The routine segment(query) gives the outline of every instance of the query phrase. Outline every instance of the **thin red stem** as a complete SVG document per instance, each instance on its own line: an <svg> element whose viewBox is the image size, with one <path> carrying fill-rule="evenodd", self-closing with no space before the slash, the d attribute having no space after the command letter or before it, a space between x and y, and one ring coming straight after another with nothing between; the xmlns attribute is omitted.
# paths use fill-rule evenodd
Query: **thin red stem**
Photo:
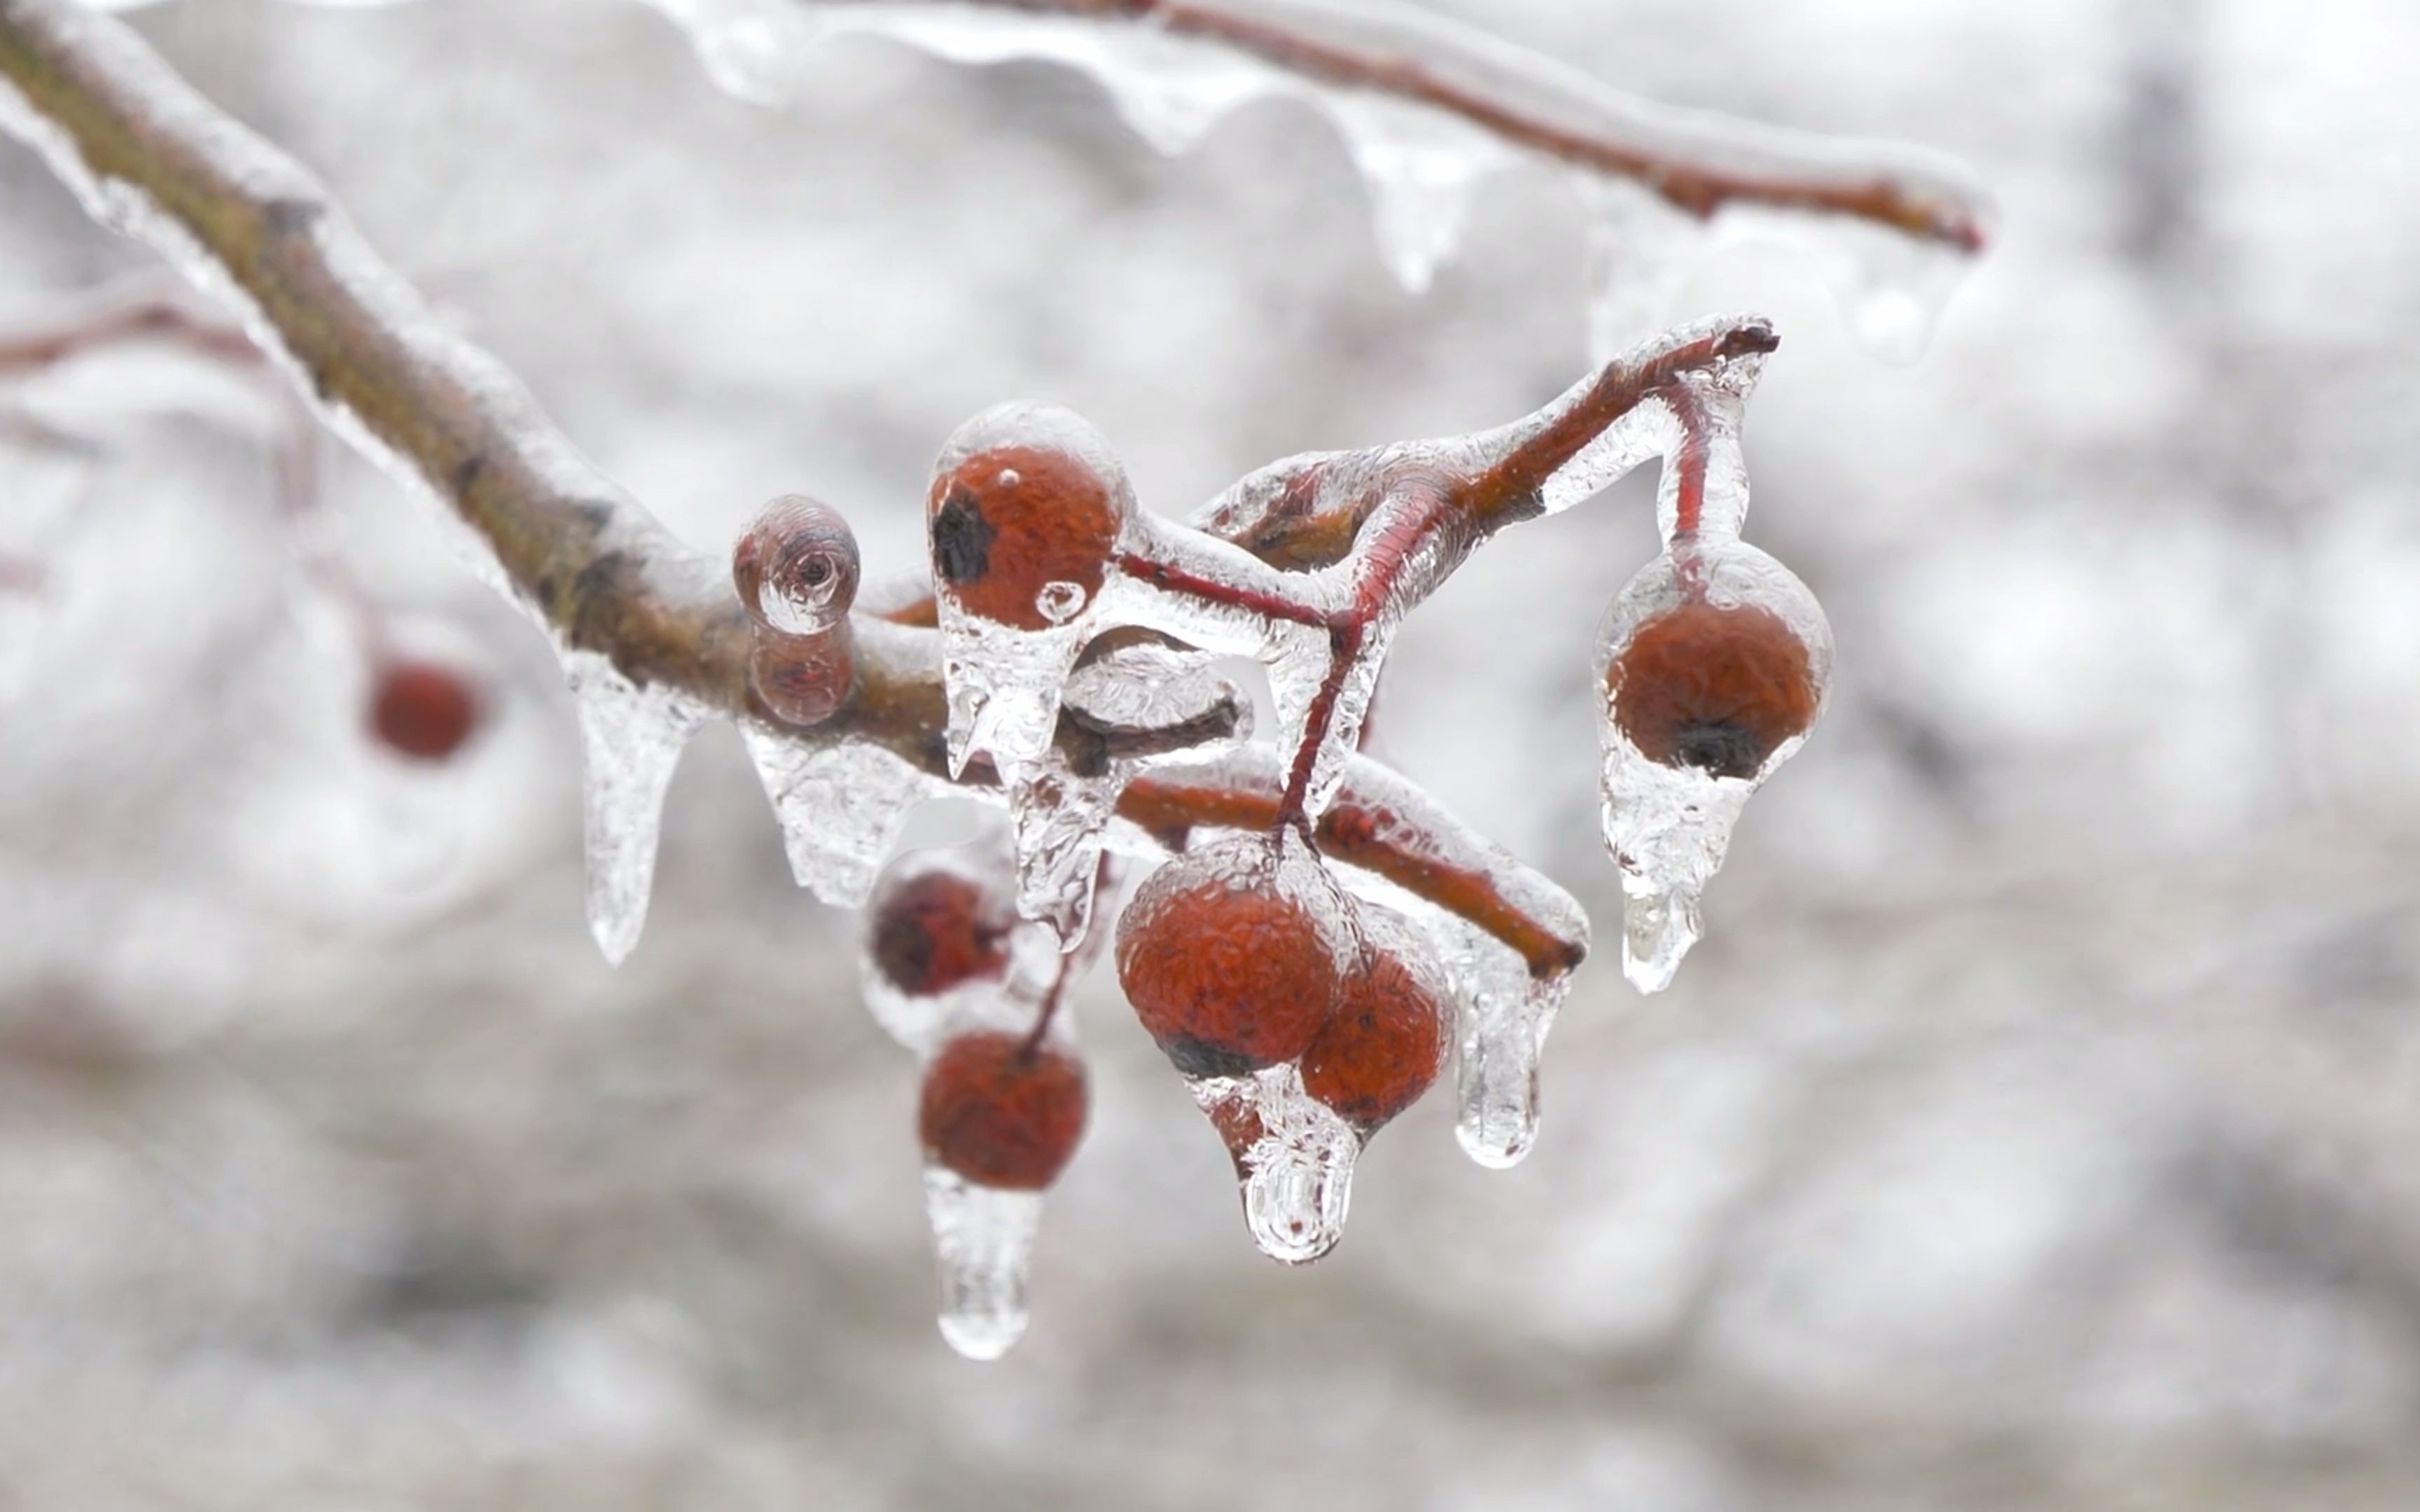
<svg viewBox="0 0 2420 1512"><path fill-rule="evenodd" d="M1217 581L1133 552L1120 552L1113 560L1116 566L1127 575L1152 583L1156 587L1198 598L1205 602L1243 609L1267 617L1308 625L1322 625L1327 623L1326 614L1295 601Z"/></svg>
<svg viewBox="0 0 2420 1512"><path fill-rule="evenodd" d="M1674 469L1676 500L1674 533L1675 540L1694 538L1700 527L1710 451L1705 408L1699 396L1684 384L1674 383L1662 395L1676 418L1681 433L1680 443L1667 465Z"/></svg>

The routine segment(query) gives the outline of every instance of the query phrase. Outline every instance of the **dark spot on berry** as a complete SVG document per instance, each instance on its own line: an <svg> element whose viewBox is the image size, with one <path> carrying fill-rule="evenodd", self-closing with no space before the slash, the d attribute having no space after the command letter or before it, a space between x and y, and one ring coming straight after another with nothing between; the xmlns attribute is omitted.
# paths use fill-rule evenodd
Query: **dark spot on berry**
<svg viewBox="0 0 2420 1512"><path fill-rule="evenodd" d="M971 491L962 486L953 489L932 519L930 530L935 567L944 580L954 584L970 583L982 578L988 568L989 550L996 532L984 517Z"/></svg>
<svg viewBox="0 0 2420 1512"><path fill-rule="evenodd" d="M1182 1075L1192 1078L1234 1077L1248 1074L1260 1068L1253 1057L1181 1032L1161 1041L1161 1048L1176 1071Z"/></svg>
<svg viewBox="0 0 2420 1512"><path fill-rule="evenodd" d="M1687 724L1679 731L1673 746L1674 764L1699 768L1714 776L1745 779L1754 776L1768 754L1756 735L1740 724L1729 721L1709 721Z"/></svg>

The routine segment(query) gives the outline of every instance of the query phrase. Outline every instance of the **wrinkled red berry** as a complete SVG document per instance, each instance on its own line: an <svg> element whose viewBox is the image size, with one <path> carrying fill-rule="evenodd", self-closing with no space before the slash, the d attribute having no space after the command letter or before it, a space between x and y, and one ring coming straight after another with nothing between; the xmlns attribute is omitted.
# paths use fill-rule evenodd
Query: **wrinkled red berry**
<svg viewBox="0 0 2420 1512"><path fill-rule="evenodd" d="M385 663L377 672L367 721L376 738L396 752L417 760L441 761L452 756L469 738L480 719L481 702L467 674L433 662L403 659Z"/></svg>
<svg viewBox="0 0 2420 1512"><path fill-rule="evenodd" d="M1642 625L1606 673L1617 723L1629 741L1650 759L1667 765L1695 767L1720 778L1754 777L1778 747L1808 729L1820 702L1807 646L1781 618L1768 609L1745 605L1724 607L1695 601L1683 604Z"/></svg>
<svg viewBox="0 0 2420 1512"><path fill-rule="evenodd" d="M1446 978L1423 946L1401 930L1380 932L1374 913L1368 926L1373 941L1361 968L1347 977L1333 1016L1301 1057L1300 1072L1306 1092L1351 1123L1365 1138L1416 1103L1441 1072L1450 1046L1451 1001Z"/></svg>
<svg viewBox="0 0 2420 1512"><path fill-rule="evenodd" d="M1347 917L1351 904L1316 859L1257 838L1239 838L1181 855L1160 867L1139 888L1119 924L1117 949L1120 980L1141 1023L1181 1073L1195 1077L1239 1075L1296 1057L1325 1026L1338 997L1343 966L1354 959L1356 947Z"/></svg>
<svg viewBox="0 0 2420 1512"><path fill-rule="evenodd" d="M1000 977L1006 964L1011 918L1001 903L968 878L950 872L935 871L917 875L876 900L869 951L877 969L894 988L912 996L934 996L972 979Z"/></svg>
<svg viewBox="0 0 2420 1512"><path fill-rule="evenodd" d="M1009 444L982 449L958 460L936 478L927 504L932 566L938 580L964 609L1004 625L1030 631L1044 630L1091 601L1099 591L1128 505L1123 486L1083 456L1062 449ZM1052 583L1073 584L1082 597L1049 615L1037 603L1037 594Z"/></svg>
<svg viewBox="0 0 2420 1512"><path fill-rule="evenodd" d="M917 1118L925 1157L977 1184L1005 1190L1041 1190L1055 1180L1073 1154L1085 1126L1088 1097L1085 1072L1072 1055L1046 1045L1029 1045L1025 1035L983 1030L952 1040L925 1069Z"/></svg>

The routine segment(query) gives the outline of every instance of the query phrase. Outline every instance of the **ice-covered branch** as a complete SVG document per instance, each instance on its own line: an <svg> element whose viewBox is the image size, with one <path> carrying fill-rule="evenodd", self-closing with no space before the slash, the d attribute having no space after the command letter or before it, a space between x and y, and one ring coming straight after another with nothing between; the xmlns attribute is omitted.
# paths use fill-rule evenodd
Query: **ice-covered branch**
<svg viewBox="0 0 2420 1512"><path fill-rule="evenodd" d="M1719 236L1739 232L1792 244L1840 294L1858 335L1887 355L1913 357L1966 262L1987 240L1985 200L1961 166L1931 153L1785 131L1637 100L1568 65L1392 0L649 0L690 28L707 69L731 92L769 103L799 97L807 86L799 56L829 34L878 34L962 63L1046 58L1095 77L1138 132L1168 153L1187 149L1224 115L1255 99L1299 99L1335 123L1369 189L1379 251L1401 285L1420 291L1460 244L1479 184L1520 162L1544 165L1571 181L1590 224L1590 349L1603 358L1667 322L1680 281Z"/></svg>
<svg viewBox="0 0 2420 1512"><path fill-rule="evenodd" d="M1636 181L1681 210L1702 219L1738 201L1855 217L1967 251L1980 249L1983 234L1978 209L1954 189L1884 166L1866 165L1774 132L1750 134L1731 123L1647 109L1587 77L1481 34L1398 8L1316 0L989 0L1011 8L1107 15L1216 41L1328 85L1399 98L1454 116L1513 144L1595 172Z"/></svg>
<svg viewBox="0 0 2420 1512"><path fill-rule="evenodd" d="M590 763L592 913L610 954L628 949L644 912L657 804L686 734L713 716L740 719L792 834L794 859L830 841L801 826L877 830L945 779L947 714L939 634L861 611L849 618L852 690L831 717L806 730L781 721L751 685L749 623L721 564L690 550L574 450L502 363L448 328L375 253L315 178L287 156L216 110L123 25L66 0L0 0L0 127L31 145L101 222L147 242L238 313L252 342L287 373L329 425L470 532L469 560L550 632L580 688ZM1457 914L1548 970L1569 967L1586 935L1569 924L1569 898L1461 827L1425 798L1407 806L1400 779L1360 763L1344 786L1346 804L1419 815L1426 825L1377 826L1349 858ZM1208 698L1156 725L1129 726L1070 709L1056 735L1074 770L1163 753L1232 733L1241 714L1235 702ZM1147 797L1151 829L1216 823L1252 795L1188 782ZM1431 853L1479 858L1484 885L1427 860ZM831 893L861 892L872 871L864 864L837 871ZM881 760L880 792L848 790L870 754ZM63 354L64 333L17 351L27 363ZM119 318L145 330L165 318L139 304ZM998 775L977 764L958 779L988 788Z"/></svg>

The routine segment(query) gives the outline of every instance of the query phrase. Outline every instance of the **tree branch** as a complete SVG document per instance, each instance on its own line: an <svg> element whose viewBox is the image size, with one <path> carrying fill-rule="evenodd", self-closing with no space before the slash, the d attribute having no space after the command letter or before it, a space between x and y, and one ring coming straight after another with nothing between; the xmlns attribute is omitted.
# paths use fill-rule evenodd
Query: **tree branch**
<svg viewBox="0 0 2420 1512"><path fill-rule="evenodd" d="M239 313L253 342L287 373L333 429L471 529L479 564L566 649L600 654L634 684L675 688L706 710L778 729L802 745L876 742L936 776L944 772L946 715L939 633L863 612L850 619L859 661L853 697L832 718L807 731L781 727L749 687L747 621L721 564L691 551L573 449L501 363L449 330L378 255L304 168L211 106L121 23L64 0L0 0L0 127L28 142L101 222L148 243ZM1339 857L1386 876L1499 937L1545 976L1567 970L1586 952L1586 922L1562 890L1466 830L1406 781L1359 759L1337 805ZM1197 773L1198 780L1137 783L1121 810L1153 833L1173 834L1276 799L1274 783L1229 784ZM1067 718L1061 738L1098 743L1106 736ZM1218 733L1233 716L1189 720L1184 733Z"/></svg>
<svg viewBox="0 0 2420 1512"><path fill-rule="evenodd" d="M1745 204L1852 217L1973 254L1985 240L1982 211L1970 195L1939 179L1863 162L1836 145L1705 116L1649 108L1583 74L1436 17L1373 8L1345 13L1288 0L974 0L990 8L1140 25L1224 46L1295 75L1346 91L1366 91L1442 111L1504 141L1569 164L1638 184L1686 214L1707 220L1730 204ZM927 0L890 0L910 7Z"/></svg>

